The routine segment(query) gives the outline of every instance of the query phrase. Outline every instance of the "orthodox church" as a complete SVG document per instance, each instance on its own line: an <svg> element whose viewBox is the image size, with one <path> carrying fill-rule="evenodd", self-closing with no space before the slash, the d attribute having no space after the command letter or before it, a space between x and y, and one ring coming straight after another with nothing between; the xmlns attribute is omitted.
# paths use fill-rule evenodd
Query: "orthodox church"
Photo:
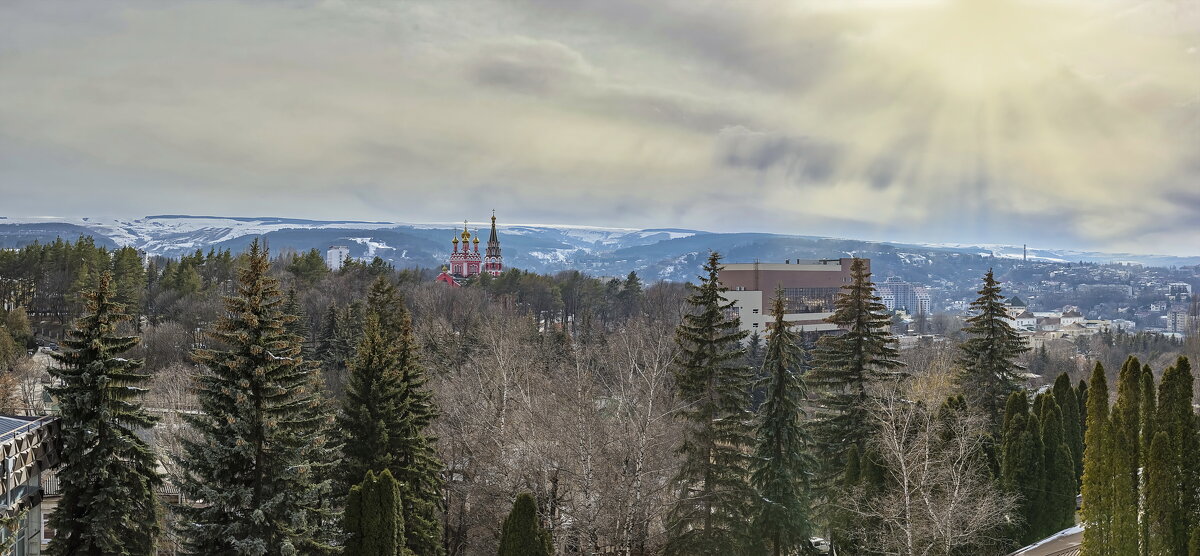
<svg viewBox="0 0 1200 556"><path fill-rule="evenodd" d="M499 276L502 271L502 261L501 250L496 227L496 218L493 210L490 235L484 254L481 256L479 249L480 240L477 234L473 237L465 221L462 234L456 234L452 239L453 250L448 261L448 266L443 266L436 280L456 287L460 285L462 281L480 274L486 273L492 276Z"/></svg>

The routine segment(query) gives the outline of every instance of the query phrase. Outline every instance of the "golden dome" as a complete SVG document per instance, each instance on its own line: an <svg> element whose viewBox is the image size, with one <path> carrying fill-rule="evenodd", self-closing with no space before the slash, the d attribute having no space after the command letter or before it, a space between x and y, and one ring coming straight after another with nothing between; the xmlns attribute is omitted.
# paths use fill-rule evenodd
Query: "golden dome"
<svg viewBox="0 0 1200 556"><path fill-rule="evenodd" d="M459 243L459 240L457 236L455 236L452 238L452 242L456 244Z"/></svg>
<svg viewBox="0 0 1200 556"><path fill-rule="evenodd" d="M474 236L473 242L476 244L480 243L479 237L477 235L475 238Z"/></svg>
<svg viewBox="0 0 1200 556"><path fill-rule="evenodd" d="M461 235L461 236L464 241L468 240L471 236L470 232L467 230L465 226L464 225L464 229Z"/></svg>

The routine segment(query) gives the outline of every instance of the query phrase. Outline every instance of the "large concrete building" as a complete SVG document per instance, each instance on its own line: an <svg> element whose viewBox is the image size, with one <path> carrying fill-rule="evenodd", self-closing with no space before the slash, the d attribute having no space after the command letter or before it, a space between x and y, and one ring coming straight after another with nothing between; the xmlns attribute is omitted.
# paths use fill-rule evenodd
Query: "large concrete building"
<svg viewBox="0 0 1200 556"><path fill-rule="evenodd" d="M898 277L892 276L877 285L877 292L886 308L890 311L901 310L913 315L920 314L929 314L931 310L931 296L925 287L909 283Z"/></svg>
<svg viewBox="0 0 1200 556"><path fill-rule="evenodd" d="M2 515L7 520L16 519L6 527L0 527L0 539L8 550L1 552L5 556L30 556L40 554L44 538L42 472L52 469L59 464L61 445L60 423L57 417L22 417L0 416L0 452L4 459L4 465L0 466L0 495L3 499Z"/></svg>
<svg viewBox="0 0 1200 556"><path fill-rule="evenodd" d="M782 288L786 304L784 320L792 323L795 330L823 332L837 330L837 326L824 321L834 313L834 300L841 287L851 282L851 258L785 261L784 263L760 263L726 264L720 274L720 282L730 290L724 296L734 304L734 311L741 320L741 329L764 334L772 321L771 304L777 288Z"/></svg>

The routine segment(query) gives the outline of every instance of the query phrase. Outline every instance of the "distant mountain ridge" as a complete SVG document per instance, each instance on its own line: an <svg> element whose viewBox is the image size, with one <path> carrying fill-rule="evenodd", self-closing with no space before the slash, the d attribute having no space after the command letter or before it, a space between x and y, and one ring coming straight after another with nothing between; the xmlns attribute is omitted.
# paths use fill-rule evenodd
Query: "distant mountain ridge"
<svg viewBox="0 0 1200 556"><path fill-rule="evenodd" d="M574 269L600 276L621 276L635 270L646 279L693 280L709 250L722 252L727 262L781 262L785 260L862 256L872 258L875 273L922 281L950 279L962 273L976 273L990 265L1009 265L1022 261L1022 246L979 244L908 244L823 237L754 233L718 233L676 228L637 229L563 225L498 224L505 265L543 273ZM153 254L175 256L200 249L242 249L255 237L263 237L274 251L318 249L322 251L332 245L347 245L353 258L380 257L402 267L440 267L449 255L451 238L462 232L462 225L447 223L404 223L346 220L324 221L292 218L199 216L179 214L128 219L0 217L0 248L14 248L36 241L52 241L57 237L72 240L81 235L92 235L100 245L129 245ZM1200 258L1029 248L1029 260L1048 263L1089 262L1130 262L1153 266L1188 266L1200 264ZM469 231L487 236L487 223L468 222Z"/></svg>

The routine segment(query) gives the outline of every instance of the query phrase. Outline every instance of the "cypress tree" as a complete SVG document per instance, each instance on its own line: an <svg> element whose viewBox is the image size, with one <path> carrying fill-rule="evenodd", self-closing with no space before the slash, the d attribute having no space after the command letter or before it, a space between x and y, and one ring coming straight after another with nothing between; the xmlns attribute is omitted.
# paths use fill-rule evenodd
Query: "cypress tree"
<svg viewBox="0 0 1200 556"><path fill-rule="evenodd" d="M1086 432L1088 420L1088 381L1081 379L1076 388L1077 403L1080 413L1080 434L1086 438Z"/></svg>
<svg viewBox="0 0 1200 556"><path fill-rule="evenodd" d="M1150 531L1148 519L1149 515L1145 509L1148 505L1149 471L1152 464L1150 459L1151 455L1152 441L1156 435L1154 426L1156 411L1154 374L1148 364L1142 368L1141 379L1142 384L1141 399L1141 421L1140 450L1142 470L1140 480L1140 494L1143 511L1140 528L1141 544L1141 553L1145 555L1149 554L1150 544Z"/></svg>
<svg viewBox="0 0 1200 556"><path fill-rule="evenodd" d="M350 375L338 426L348 434L344 447L343 478L347 481L368 471L389 470L400 482L407 531L406 542L412 553L431 556L443 553L441 522L441 463L435 452L436 439L429 434L428 428L436 413L418 358L418 349L413 338L411 319L394 285L386 278L380 277L373 284L368 294L365 322L355 356L349 363Z"/></svg>
<svg viewBox="0 0 1200 556"><path fill-rule="evenodd" d="M903 365L897 358L897 341L890 333L891 319L875 290L866 260L855 258L851 265L851 283L843 287L835 301L835 313L826 320L844 330L842 334L821 337L814 351L814 367L807 375L808 383L821 390L824 417L816 422L816 438L821 447L828 473L833 476L840 474L845 463L845 455L850 446L857 446L860 454L865 453L867 442L874 432L869 417L869 385L876 382L901 378L906 375L900 370Z"/></svg>
<svg viewBox="0 0 1200 556"><path fill-rule="evenodd" d="M1158 498L1167 500L1171 509L1169 513L1169 525L1165 527L1166 543L1180 554L1186 553L1196 508L1195 486L1196 482L1197 426L1192 404L1193 392L1193 378L1188 360L1182 357L1175 364L1164 371L1159 387L1155 423L1156 435L1163 432L1170 444L1170 475L1174 476L1177 487L1168 495L1163 495Z"/></svg>
<svg viewBox="0 0 1200 556"><path fill-rule="evenodd" d="M751 482L758 493L759 506L753 525L774 556L793 553L809 535L811 524L809 520L809 477L814 465L809 450L810 440L802 420L807 416L802 406L806 396L806 386L801 375L804 355L784 316L783 291L776 291L773 307L775 319L767 344L763 369L766 376L766 397L759 412L757 445L751 467Z"/></svg>
<svg viewBox="0 0 1200 556"><path fill-rule="evenodd" d="M1083 473L1083 438L1078 400L1067 373L1062 373L1057 378L1053 387L1054 400L1058 403L1062 413L1063 433L1068 447L1071 451L1075 475L1074 482L1078 486Z"/></svg>
<svg viewBox="0 0 1200 556"><path fill-rule="evenodd" d="M536 504L531 494L523 493L516 498L512 509L503 524L498 552L498 556L548 556L552 553L550 533L540 525L537 513Z"/></svg>
<svg viewBox="0 0 1200 556"><path fill-rule="evenodd" d="M1177 455L1172 448L1170 439L1164 431L1157 431L1151 443L1148 461L1150 465L1146 468L1147 482L1145 518L1148 534L1145 538L1149 556L1175 556L1179 554L1176 544L1176 522L1178 490L1181 486L1177 472Z"/></svg>
<svg viewBox="0 0 1200 556"><path fill-rule="evenodd" d="M1009 395L1018 388L1019 380L1018 372L1023 369L1016 361L1019 355L1029 350L1025 341L1009 323L1000 287L990 268L984 277L983 288L978 291L979 298L970 305L976 314L968 319L963 331L970 336L961 346L962 353L959 362L963 369L960 379L961 385L975 407L979 407L990 419L993 426L999 425L999 413Z"/></svg>
<svg viewBox="0 0 1200 556"><path fill-rule="evenodd" d="M1135 554L1139 552L1137 540L1139 536L1138 511L1140 498L1139 489L1139 472L1140 464L1139 447L1141 435L1140 415L1142 410L1141 398L1142 384L1142 366L1136 358L1130 357L1122 367L1118 379L1116 403L1113 408L1110 421L1113 433L1111 447L1107 452L1113 466L1112 499L1111 503L1113 523L1111 545L1118 554Z"/></svg>
<svg viewBox="0 0 1200 556"><path fill-rule="evenodd" d="M1085 524L1082 546L1085 553L1091 556L1122 556L1111 551L1109 545L1112 535L1111 485L1113 481L1110 450L1111 440L1108 436L1111 432L1108 414L1108 392L1105 372L1101 364L1097 363L1092 373L1091 380L1086 390L1087 425L1085 439L1084 473L1082 487L1082 519Z"/></svg>
<svg viewBox="0 0 1200 556"><path fill-rule="evenodd" d="M63 343L67 351L51 354L58 364L49 371L61 384L47 389L59 402L63 445L61 466L57 472L63 494L49 522L58 532L49 545L48 554L67 555L83 554L148 555L156 551L155 539L158 534L158 503L153 489L161 483L153 451L135 432L152 428L157 419L149 415L138 400L150 376L141 371L142 361L118 357L138 344L139 338L118 335L119 324L132 320L117 301L111 273L102 273L93 289L84 292L87 313L77 321Z"/></svg>
<svg viewBox="0 0 1200 556"><path fill-rule="evenodd" d="M1040 514L1042 507L1045 475L1044 471L1040 421L1035 413L1029 413L1026 407L1014 413L1008 421L1003 437L1000 483L1001 487L1018 497L1017 513L1019 517L1015 526L1014 538L1025 545L1036 539L1043 521Z"/></svg>
<svg viewBox="0 0 1200 556"><path fill-rule="evenodd" d="M1042 428L1041 433L1044 452L1044 467L1045 471L1043 507L1041 513L1041 519L1044 524L1039 533L1039 539L1074 525L1075 504L1078 491L1073 459L1066 436L1063 416L1055 397L1051 392L1041 396L1040 412ZM1074 402L1073 394L1067 398Z"/></svg>
<svg viewBox="0 0 1200 556"><path fill-rule="evenodd" d="M749 448L753 441L753 422L748 410L751 372L743 363L744 351L740 344L746 333L740 331L737 317L728 316L732 307L721 295L727 290L719 283L720 255L712 252L704 268L706 272L698 286L692 286L687 302L690 309L677 329L680 365L676 374L676 389L684 408L679 414L686 420L680 452L682 461L674 479L678 497L667 513L667 538L665 553L669 555L741 555L756 540L746 524L752 520L756 496L748 481Z"/></svg>
<svg viewBox="0 0 1200 556"><path fill-rule="evenodd" d="M331 492L327 466L329 416L321 399L316 366L300 357L300 339L285 330L290 317L281 311L284 300L276 279L268 276L269 256L256 240L251 244L233 296L226 298L226 313L210 334L223 349L199 350L195 356L209 371L196 379L197 398L203 414L186 417L198 437L183 440L181 490L187 499L203 503L179 506L181 532L187 552L199 554L315 554L332 550L328 542L330 513L325 502Z"/></svg>
<svg viewBox="0 0 1200 556"><path fill-rule="evenodd" d="M377 475L369 470L361 483L352 487L347 498L344 516L344 528L347 535L344 554L359 556L409 556L413 554L405 546L405 531L399 484L387 469Z"/></svg>
<svg viewBox="0 0 1200 556"><path fill-rule="evenodd" d="M1128 470L1132 464L1136 466L1135 451L1121 446L1129 429L1125 422L1126 414L1118 405L1111 413L1108 439L1110 446L1107 464L1110 468L1108 474L1112 479L1111 488L1107 494L1108 505L1111 509L1108 548L1112 554L1133 555L1139 554L1138 493L1131 483Z"/></svg>

